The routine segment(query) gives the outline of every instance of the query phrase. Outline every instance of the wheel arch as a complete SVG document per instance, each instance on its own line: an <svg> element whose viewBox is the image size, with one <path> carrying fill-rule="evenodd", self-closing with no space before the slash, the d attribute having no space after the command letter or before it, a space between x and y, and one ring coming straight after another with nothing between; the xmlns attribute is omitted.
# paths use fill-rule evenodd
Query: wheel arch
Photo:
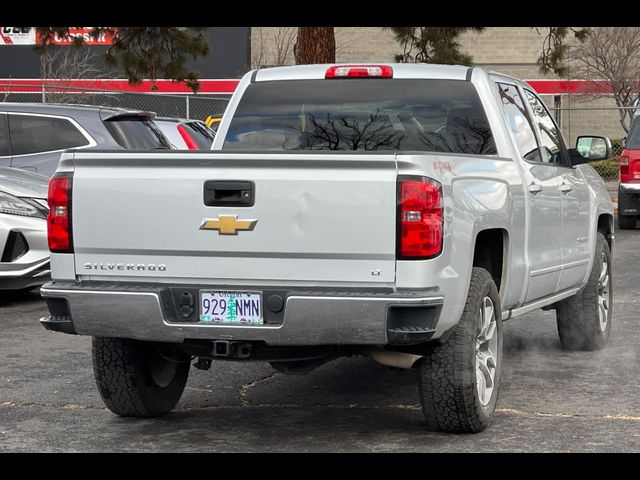
<svg viewBox="0 0 640 480"><path fill-rule="evenodd" d="M596 232L601 232L605 237L610 248L612 248L612 239L614 224L614 219L612 214L606 213L601 213L598 217L597 221L597 225Z"/></svg>
<svg viewBox="0 0 640 480"><path fill-rule="evenodd" d="M503 228L489 228L479 231L476 235L474 243L474 250L472 266L484 268L492 277L501 296L507 283L509 238L509 234L507 230Z"/></svg>

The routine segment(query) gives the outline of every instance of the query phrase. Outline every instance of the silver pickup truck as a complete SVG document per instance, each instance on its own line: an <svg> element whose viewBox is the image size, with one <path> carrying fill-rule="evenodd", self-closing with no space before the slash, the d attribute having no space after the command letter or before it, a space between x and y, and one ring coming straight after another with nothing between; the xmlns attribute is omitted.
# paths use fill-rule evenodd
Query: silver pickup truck
<svg viewBox="0 0 640 480"><path fill-rule="evenodd" d="M441 431L478 432L489 426L496 406L502 367L503 321L540 308L556 309L561 344L571 351L603 348L611 329L613 207L602 180L588 162L609 157L611 148L606 137L580 137L576 149L568 148L552 116L527 83L480 69L457 66L391 64L387 65L319 65L274 68L250 72L241 81L227 109L210 152L66 151L50 184L48 218L52 281L41 289L51 314L40 321L46 329L93 337L93 363L99 390L108 408L122 416L157 416L170 412L181 398L191 364L206 370L214 360L267 361L284 373L303 373L339 355L367 354L384 365L417 370L419 395L428 428Z"/></svg>

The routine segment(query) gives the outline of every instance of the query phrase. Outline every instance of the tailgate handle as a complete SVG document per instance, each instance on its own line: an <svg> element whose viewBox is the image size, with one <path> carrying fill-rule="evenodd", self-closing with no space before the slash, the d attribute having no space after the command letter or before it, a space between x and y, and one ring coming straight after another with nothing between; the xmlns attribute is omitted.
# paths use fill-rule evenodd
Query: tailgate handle
<svg viewBox="0 0 640 480"><path fill-rule="evenodd" d="M204 204L207 206L223 206L246 207L254 206L254 186L253 182L243 181L206 181L204 185Z"/></svg>

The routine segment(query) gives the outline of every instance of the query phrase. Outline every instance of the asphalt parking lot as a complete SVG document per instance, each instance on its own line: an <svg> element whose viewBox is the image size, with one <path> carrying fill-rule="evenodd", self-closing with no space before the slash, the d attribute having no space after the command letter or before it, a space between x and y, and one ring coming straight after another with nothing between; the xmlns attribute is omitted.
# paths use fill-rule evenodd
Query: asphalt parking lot
<svg viewBox="0 0 640 480"><path fill-rule="evenodd" d="M161 419L126 419L115 416L104 407L95 386L91 364L90 339L45 331L36 321L47 309L37 294L0 296L0 452L44 451L49 452L161 452L277 452L543 452L640 451L640 300L635 296L640 279L639 231L618 231L614 253L614 314L609 346L601 352L566 353L560 349L555 322L555 312L537 312L505 323L505 362L502 387L493 426L477 435L432 434L424 430L413 371L393 371L364 357L344 358L327 364L305 376L286 376L261 363L217 362L208 373L193 369L184 395L176 411Z"/></svg>

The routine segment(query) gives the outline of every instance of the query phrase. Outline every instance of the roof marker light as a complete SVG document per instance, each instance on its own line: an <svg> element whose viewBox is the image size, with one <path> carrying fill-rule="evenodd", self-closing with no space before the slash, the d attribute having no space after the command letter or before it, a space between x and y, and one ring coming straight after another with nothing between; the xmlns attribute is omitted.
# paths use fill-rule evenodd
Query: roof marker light
<svg viewBox="0 0 640 480"><path fill-rule="evenodd" d="M325 79L342 78L393 78L393 71L391 66L383 65L336 65L328 68L325 75Z"/></svg>

